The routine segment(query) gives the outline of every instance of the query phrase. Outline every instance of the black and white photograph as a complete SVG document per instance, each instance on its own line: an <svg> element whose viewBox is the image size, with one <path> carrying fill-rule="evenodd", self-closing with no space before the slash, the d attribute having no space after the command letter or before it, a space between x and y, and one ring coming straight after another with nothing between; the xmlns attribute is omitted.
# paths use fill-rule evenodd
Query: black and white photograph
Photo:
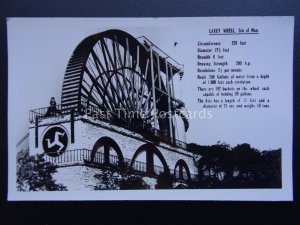
<svg viewBox="0 0 300 225"><path fill-rule="evenodd" d="M8 54L8 164L9 168L8 199L13 201L24 200L218 200L293 201L292 164L293 109L293 53L294 17L274 17L111 18L7 18Z"/></svg>

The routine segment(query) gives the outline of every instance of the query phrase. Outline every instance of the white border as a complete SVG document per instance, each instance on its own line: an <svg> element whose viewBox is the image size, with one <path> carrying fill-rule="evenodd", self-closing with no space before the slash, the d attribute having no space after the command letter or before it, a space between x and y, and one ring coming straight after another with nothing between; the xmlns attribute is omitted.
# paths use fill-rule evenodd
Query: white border
<svg viewBox="0 0 300 225"><path fill-rule="evenodd" d="M293 201L292 166L292 149L287 153L283 153L282 157L283 169L283 185L281 189L209 189L187 190L146 190L124 191L68 191L46 192L20 192L16 191L16 172L15 163L16 153L14 150L17 142L14 139L12 124L16 122L9 115L14 110L12 107L12 95L13 81L9 75L8 78L8 151L9 149L8 160L9 164L8 171L9 178L8 185L8 201L28 201L35 200L39 201L68 200L88 200L92 201L99 200L105 201L114 200L204 200L255 201ZM126 25L133 23L138 26L142 26L152 24L168 24L172 19L172 23L177 22L180 24L191 23L196 24L199 20L206 21L212 20L217 21L229 19L220 17L218 18L132 18L98 18L110 24ZM289 25L294 27L294 17L280 17L280 20L284 21ZM265 19L270 20L275 19L279 19L279 17L243 17L241 18L250 20L255 19ZM238 21L241 17L229 17ZM75 18L78 20L92 20L94 19L83 19ZM71 20L73 19L62 18L65 20ZM9 17L8 21L13 19ZM26 18L18 18L22 20ZM292 145L292 140L289 141ZM41 18L34 18L38 20ZM291 70L293 65L291 63ZM8 53L9 56L9 48Z"/></svg>

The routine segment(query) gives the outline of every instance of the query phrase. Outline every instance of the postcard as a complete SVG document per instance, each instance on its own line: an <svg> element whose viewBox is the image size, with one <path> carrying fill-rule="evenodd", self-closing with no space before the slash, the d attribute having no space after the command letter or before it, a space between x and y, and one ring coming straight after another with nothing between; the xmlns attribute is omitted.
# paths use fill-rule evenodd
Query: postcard
<svg viewBox="0 0 300 225"><path fill-rule="evenodd" d="M196 200L265 201L293 201L292 145L293 137L293 53L294 17L192 17L188 18L7 18L8 42L8 200L15 201L48 200Z"/></svg>

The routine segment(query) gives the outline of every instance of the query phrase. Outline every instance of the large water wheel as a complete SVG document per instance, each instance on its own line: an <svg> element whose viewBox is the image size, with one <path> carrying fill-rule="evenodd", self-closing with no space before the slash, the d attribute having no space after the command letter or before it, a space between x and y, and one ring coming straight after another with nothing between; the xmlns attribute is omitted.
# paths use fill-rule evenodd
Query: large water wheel
<svg viewBox="0 0 300 225"><path fill-rule="evenodd" d="M145 40L140 42L129 34L119 30L110 30L86 37L75 49L69 61L64 78L62 92L62 108L63 112L67 112L72 108L79 112L84 108L95 107L112 115L114 121L127 124L132 127L157 130L168 134L172 133L175 121L171 116L164 118L158 118L157 115L161 112L172 112L184 106L182 102L174 98L170 85L170 81L175 74L180 72L180 68L172 63L168 62L167 57L162 56L152 48L151 43ZM184 118L184 123L187 123Z"/></svg>

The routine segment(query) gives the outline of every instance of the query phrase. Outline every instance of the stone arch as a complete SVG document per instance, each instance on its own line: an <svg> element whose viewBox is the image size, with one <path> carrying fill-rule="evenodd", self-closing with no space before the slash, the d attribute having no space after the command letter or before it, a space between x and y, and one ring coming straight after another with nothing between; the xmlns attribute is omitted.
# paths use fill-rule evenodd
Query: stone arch
<svg viewBox="0 0 300 225"><path fill-rule="evenodd" d="M179 159L175 165L174 171L174 175L176 178L176 170L178 167L179 171L178 169L179 174L179 178L180 180L184 180L183 171L184 168L185 170L189 181L190 179L191 181L191 176L189 168L186 162L182 159L180 159L180 161Z"/></svg>
<svg viewBox="0 0 300 225"><path fill-rule="evenodd" d="M151 176L156 175L154 169L154 155L156 155L159 159L163 165L164 171L167 175L170 175L170 171L167 163L164 157L160 151L154 145L150 144L145 144L141 146L140 146L134 154L131 161L130 166L130 168L133 168L133 165L136 160L136 159L141 153L146 152L146 172L148 176Z"/></svg>
<svg viewBox="0 0 300 225"><path fill-rule="evenodd" d="M117 143L112 139L109 137L101 137L101 138L97 140L93 147L91 155L91 161L94 162L96 157L96 154L99 148L103 146L104 148L104 158L101 158L100 162L102 162L107 165L111 164L110 159L110 155L109 153L111 148L116 151L118 158L118 164L121 165L124 163L124 158L121 150Z"/></svg>

